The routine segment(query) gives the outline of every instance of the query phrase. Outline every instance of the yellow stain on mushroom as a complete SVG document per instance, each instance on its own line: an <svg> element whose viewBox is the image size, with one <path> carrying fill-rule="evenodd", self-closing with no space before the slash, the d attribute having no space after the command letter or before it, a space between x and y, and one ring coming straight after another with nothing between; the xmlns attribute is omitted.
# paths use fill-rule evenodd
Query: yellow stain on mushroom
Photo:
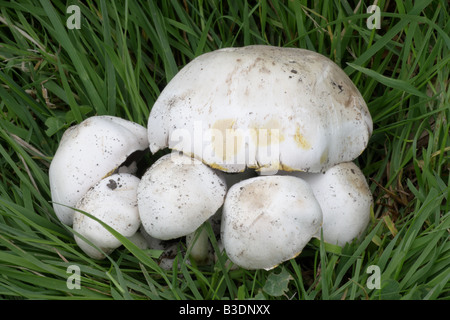
<svg viewBox="0 0 450 320"><path fill-rule="evenodd" d="M280 170L290 172L301 172L302 170L297 169L286 165L282 163L280 163L279 168Z"/></svg>
<svg viewBox="0 0 450 320"><path fill-rule="evenodd" d="M216 163L205 163L209 166L214 169L219 170L224 172L228 172L229 170L229 169L222 166Z"/></svg>
<svg viewBox="0 0 450 320"><path fill-rule="evenodd" d="M269 164L263 165L258 165L255 169L258 173L259 171L261 175L271 175L275 174L280 170L282 170L282 165L279 161L272 159L272 160Z"/></svg>
<svg viewBox="0 0 450 320"><path fill-rule="evenodd" d="M250 129L250 135L254 144L260 147L264 147L272 145L277 145L284 141L284 137L281 132L281 126L278 120L274 119L270 119L262 125L253 125L253 128Z"/></svg>
<svg viewBox="0 0 450 320"><path fill-rule="evenodd" d="M118 169L118 167L117 167L113 169L104 175L101 179L102 180L110 176L115 173Z"/></svg>
<svg viewBox="0 0 450 320"><path fill-rule="evenodd" d="M216 121L211 128L212 130L212 139L213 137L212 145L215 156L216 155L224 161L228 161L232 159L241 149L244 139L242 132L234 129L235 119L230 118L228 119L221 119Z"/></svg>
<svg viewBox="0 0 450 320"><path fill-rule="evenodd" d="M294 136L294 139L297 144L297 146L305 150L307 150L311 148L311 145L301 133L300 130L301 129L297 127L296 130L296 132Z"/></svg>
<svg viewBox="0 0 450 320"><path fill-rule="evenodd" d="M328 149L325 149L322 154L320 158L320 164L324 164L327 161L328 157Z"/></svg>

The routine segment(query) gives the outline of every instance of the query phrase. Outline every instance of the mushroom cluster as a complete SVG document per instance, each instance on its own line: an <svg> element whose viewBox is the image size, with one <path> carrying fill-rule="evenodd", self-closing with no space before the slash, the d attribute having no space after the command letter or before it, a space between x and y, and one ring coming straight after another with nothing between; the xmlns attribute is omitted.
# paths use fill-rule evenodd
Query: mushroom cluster
<svg viewBox="0 0 450 320"><path fill-rule="evenodd" d="M66 224L74 224L74 230L106 253L121 245L112 239L100 244L103 231L79 211L89 212L129 238L140 227L147 237L163 241L184 237L196 262L205 262L212 258L207 235L196 232L204 222L220 220L218 237L229 259L238 266L248 269L270 269L298 255L313 237L341 246L360 236L368 225L373 199L362 172L353 162L365 149L372 132L372 119L362 96L350 79L334 62L319 54L308 50L257 45L237 48L225 48L201 55L190 62L168 83L151 109L147 128L111 117L92 117L65 133L50 169L51 190L56 214ZM152 154L165 149L171 151L152 164L141 177L133 176L136 166L131 164L128 156L148 149ZM83 240L77 240L81 248L93 257L101 258L97 250ZM89 130L88 121L100 123ZM83 139L87 139L88 148L82 151ZM124 228L118 225L117 221L126 221ZM118 130L111 138L112 126ZM103 171L95 172L99 165Z"/></svg>
<svg viewBox="0 0 450 320"><path fill-rule="evenodd" d="M69 226L73 226L76 242L88 255L99 260L122 244L97 222L82 213L86 212L101 220L126 236L133 236L140 226L140 219L137 209L136 190L140 180L134 175L137 171L137 162L149 147L146 128L137 124L117 117L107 116L94 116L65 131L49 168L49 175L50 187L54 211L58 219L63 223ZM90 241L96 248L84 240Z"/></svg>

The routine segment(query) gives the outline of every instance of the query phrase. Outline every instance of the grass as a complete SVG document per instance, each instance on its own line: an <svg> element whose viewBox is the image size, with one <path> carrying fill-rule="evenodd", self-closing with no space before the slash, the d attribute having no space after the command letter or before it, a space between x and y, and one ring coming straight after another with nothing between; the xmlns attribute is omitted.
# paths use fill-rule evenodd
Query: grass
<svg viewBox="0 0 450 320"><path fill-rule="evenodd" d="M67 3L24 0L0 1L0 299L340 299L450 299L450 269L449 106L450 19L447 1L378 1L382 18L380 29L367 29L367 5L361 1L287 1L273 0L247 1L188 0L180 1L71 1ZM48 167L65 129L95 114L116 115L145 125L152 105L164 87L182 66L200 54L223 47L264 44L311 49L328 56L343 68L363 94L374 120L374 132L367 149L356 161L366 175L375 200L371 222L363 239L340 249L313 240L299 256L270 271L230 270L223 255L214 265L203 267L188 265L180 252L176 258L181 267L166 271L158 265L158 252L141 250L122 237L124 246L102 261L94 261L81 252L74 242L70 228L63 226L55 217L50 201ZM68 29L66 7L75 3L81 10L81 29ZM67 280L71 277L68 266L78 266L81 276L80 289L68 289ZM369 266L376 266L380 274L380 289L369 286L374 277ZM218 250L211 228L205 225L214 246Z"/></svg>

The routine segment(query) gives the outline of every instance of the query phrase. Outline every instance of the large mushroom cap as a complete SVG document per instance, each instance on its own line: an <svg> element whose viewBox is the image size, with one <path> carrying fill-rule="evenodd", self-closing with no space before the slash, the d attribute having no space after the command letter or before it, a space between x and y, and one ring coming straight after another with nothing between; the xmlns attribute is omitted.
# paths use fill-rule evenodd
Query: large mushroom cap
<svg viewBox="0 0 450 320"><path fill-rule="evenodd" d="M299 178L290 176L261 176L242 181L232 186L229 190L224 204L221 228L221 238L227 254L231 261L240 266L247 269L270 269L285 261L298 255L322 225L322 214L320 206L316 200L310 187L306 182Z"/></svg>
<svg viewBox="0 0 450 320"><path fill-rule="evenodd" d="M168 84L152 108L148 123L151 152L167 147L193 155L211 166L229 172L243 171L246 167L274 170L297 170L315 172L322 171L338 163L355 159L365 149L372 131L372 120L364 99L347 75L331 60L317 53L302 49L265 46L250 46L246 47L221 49L201 55L185 66Z"/></svg>
<svg viewBox="0 0 450 320"><path fill-rule="evenodd" d="M146 172L142 177L138 189L138 204L140 217L145 231L152 237L163 240L175 239L193 233L222 206L227 189L225 179L212 169L196 159L174 152L158 159Z"/></svg>
<svg viewBox="0 0 450 320"><path fill-rule="evenodd" d="M72 225L74 211L72 208L91 187L118 168L133 152L148 149L147 129L137 124L120 118L109 116L96 116L86 119L81 123L66 130L62 138L49 168L49 175L51 192L54 210L59 220L68 225Z"/></svg>

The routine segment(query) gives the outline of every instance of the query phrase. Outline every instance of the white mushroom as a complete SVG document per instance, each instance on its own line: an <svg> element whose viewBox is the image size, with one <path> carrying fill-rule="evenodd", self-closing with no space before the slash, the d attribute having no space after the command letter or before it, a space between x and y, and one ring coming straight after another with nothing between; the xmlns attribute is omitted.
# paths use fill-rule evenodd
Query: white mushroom
<svg viewBox="0 0 450 320"><path fill-rule="evenodd" d="M228 172L244 171L246 166L273 173L279 170L319 172L341 162L354 160L365 149L372 131L372 119L362 96L347 75L331 60L317 53L302 49L265 46L250 46L239 48L225 48L201 55L185 66L170 82L163 91L152 108L148 123L150 148L153 153L166 147L192 155L213 167Z"/></svg>
<svg viewBox="0 0 450 320"><path fill-rule="evenodd" d="M232 187L235 184L241 181L257 176L256 171L251 169L247 169L243 172L235 173L227 173L217 170L225 179L226 183L228 189ZM220 232L220 226L222 214L222 210L220 208L209 220L212 227L213 231L216 236L219 236Z"/></svg>
<svg viewBox="0 0 450 320"><path fill-rule="evenodd" d="M373 205L373 198L365 178L358 166L352 162L339 164L327 170L324 174L302 173L287 173L290 175L294 175L303 179L310 184L315 196L321 207L323 214L323 240L329 243L342 246L351 241L360 237L365 230L370 220L370 212ZM321 235L319 231L315 236L320 239Z"/></svg>
<svg viewBox="0 0 450 320"><path fill-rule="evenodd" d="M139 179L131 174L124 173L120 174L114 174L102 180L87 192L82 199L80 199L76 206L79 211L75 211L73 222L73 228L76 233L75 240L81 249L92 258L97 259L103 259L105 255L83 240L77 234L81 235L108 254L121 245L121 242L98 222L87 216L80 211L86 212L104 222L125 237L132 237L138 231L140 224L139 213L138 213L136 196Z"/></svg>
<svg viewBox="0 0 450 320"><path fill-rule="evenodd" d="M270 269L285 261L297 256L319 229L322 223L322 214L321 209L309 185L300 178L289 176L262 176L248 179L236 184L229 189L223 208L221 238L226 252L230 260L242 267L248 269Z"/></svg>
<svg viewBox="0 0 450 320"><path fill-rule="evenodd" d="M132 154L140 150L148 149L147 129L133 122L115 117L107 116L97 116L86 119L81 123L66 130L61 140L50 166L49 172L50 186L54 210L60 221L67 225L72 225L74 212L73 208L89 189L102 179L111 174Z"/></svg>
<svg viewBox="0 0 450 320"><path fill-rule="evenodd" d="M152 237L163 240L179 238L193 233L222 206L227 189L225 179L212 169L201 162L188 156L173 152L158 159L146 172L141 179L138 189L138 202L139 212L144 229ZM199 241L208 240L201 236L197 243L201 248L208 244L203 241L200 246Z"/></svg>

